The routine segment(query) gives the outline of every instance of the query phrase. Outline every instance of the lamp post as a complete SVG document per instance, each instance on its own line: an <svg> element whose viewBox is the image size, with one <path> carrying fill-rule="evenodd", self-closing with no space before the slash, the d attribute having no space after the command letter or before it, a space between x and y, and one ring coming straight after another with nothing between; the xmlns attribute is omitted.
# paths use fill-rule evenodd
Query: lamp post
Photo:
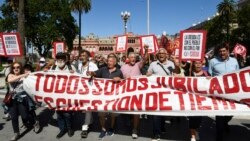
<svg viewBox="0 0 250 141"><path fill-rule="evenodd" d="M124 32L126 36L127 30L127 22L130 17L130 12L126 11L125 12L121 12L121 16L124 22L124 29L125 31Z"/></svg>

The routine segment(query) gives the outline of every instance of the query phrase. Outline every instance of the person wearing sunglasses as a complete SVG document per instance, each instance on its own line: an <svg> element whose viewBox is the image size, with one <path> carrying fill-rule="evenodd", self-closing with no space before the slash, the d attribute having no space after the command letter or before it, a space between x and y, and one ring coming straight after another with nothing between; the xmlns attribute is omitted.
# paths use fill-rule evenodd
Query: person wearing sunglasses
<svg viewBox="0 0 250 141"><path fill-rule="evenodd" d="M19 62L14 62L11 66L10 72L8 76L7 77L7 81L10 93L11 91L12 93L12 103L9 107L10 115L11 115L12 125L14 133L14 135L11 139L11 141L16 141L19 137L20 139L19 123L19 119L18 121L19 115L21 115L23 122L24 126L28 127L26 128L31 127L28 125L34 125L35 122L34 119L30 118L28 114L28 104L27 95L23 87L23 79L28 76L30 72L28 72L24 73L23 71L22 64Z"/></svg>

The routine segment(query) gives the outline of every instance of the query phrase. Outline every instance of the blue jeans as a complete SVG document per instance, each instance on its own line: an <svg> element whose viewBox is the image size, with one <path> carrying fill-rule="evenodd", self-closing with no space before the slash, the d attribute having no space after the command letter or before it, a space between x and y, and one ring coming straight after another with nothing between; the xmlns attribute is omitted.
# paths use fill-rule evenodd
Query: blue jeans
<svg viewBox="0 0 250 141"><path fill-rule="evenodd" d="M55 112L57 113L57 118L58 126L60 130L60 131L67 130L71 129L72 127L72 112L60 111Z"/></svg>

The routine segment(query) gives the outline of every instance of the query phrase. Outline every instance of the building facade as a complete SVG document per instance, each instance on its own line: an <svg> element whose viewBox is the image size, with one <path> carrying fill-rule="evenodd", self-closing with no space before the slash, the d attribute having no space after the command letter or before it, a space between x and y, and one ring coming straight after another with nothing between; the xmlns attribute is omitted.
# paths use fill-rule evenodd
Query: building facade
<svg viewBox="0 0 250 141"><path fill-rule="evenodd" d="M116 42L118 35L116 35L108 37L101 38L96 35L92 33L90 33L90 34L83 38L82 37L81 44L81 48L89 51L92 55L93 56L99 54L106 56L111 53L115 53L116 51ZM130 33L127 33L128 38L127 41L127 49L126 53L121 53L124 55L128 55L130 51L131 52L134 52L140 54L141 50L140 37L141 35L131 33L133 32L128 32ZM168 41L168 45L170 48L173 47L176 41L176 36L167 36ZM73 42L73 46L74 48L78 48L78 36ZM161 44L161 36L159 36L157 37L158 47L162 47Z"/></svg>
<svg viewBox="0 0 250 141"><path fill-rule="evenodd" d="M90 34L83 38L82 37L81 44L81 48L87 50L92 54L101 54L106 56L107 55L116 51L116 40L118 36L118 35L111 36L109 37L100 38L96 35L92 33L90 33ZM128 33L127 36L128 36L127 45L127 52L134 52L139 53L140 51L140 40L139 35L135 35L132 33ZM73 42L73 47L76 48L78 47L79 40L77 39L76 38Z"/></svg>

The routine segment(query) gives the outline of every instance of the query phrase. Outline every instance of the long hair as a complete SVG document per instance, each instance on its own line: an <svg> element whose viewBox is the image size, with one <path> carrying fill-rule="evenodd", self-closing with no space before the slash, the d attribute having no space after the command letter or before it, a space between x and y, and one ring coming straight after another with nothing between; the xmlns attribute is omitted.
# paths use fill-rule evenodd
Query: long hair
<svg viewBox="0 0 250 141"><path fill-rule="evenodd" d="M10 67L10 74L14 74L14 65L17 64L20 66L20 74L23 74L24 72L23 67L21 62L13 62Z"/></svg>

